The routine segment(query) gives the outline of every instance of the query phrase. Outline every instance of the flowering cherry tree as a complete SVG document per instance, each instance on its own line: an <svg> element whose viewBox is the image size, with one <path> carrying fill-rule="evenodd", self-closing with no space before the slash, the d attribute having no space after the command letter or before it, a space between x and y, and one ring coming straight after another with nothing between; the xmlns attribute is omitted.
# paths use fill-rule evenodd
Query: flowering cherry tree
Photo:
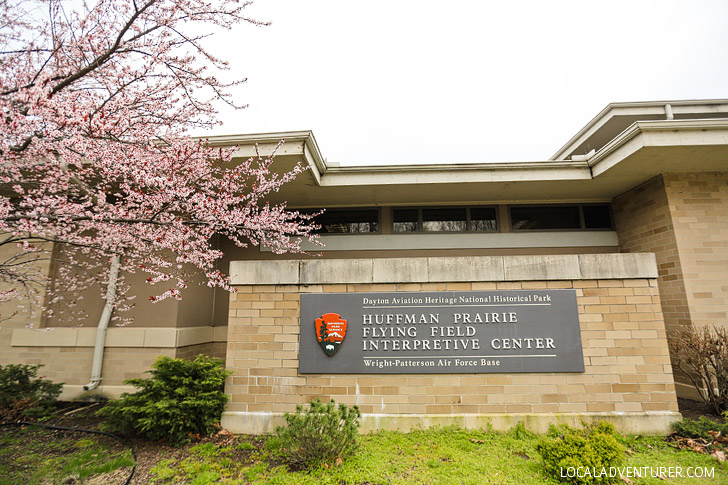
<svg viewBox="0 0 728 485"><path fill-rule="evenodd" d="M0 246L15 245L19 250L0 261L1 299L26 297L46 281L32 270L43 260L51 257L57 270L55 297L81 291L91 280L104 285L109 279L109 262L114 259L124 274L144 271L150 284L164 283L151 289L151 299L180 298L180 290L187 285L186 267L204 272L209 286L230 289L228 279L215 265L224 254L211 243L217 234L241 246L263 244L278 253L299 252L302 239L313 240L311 217L265 202L265 198L305 169L300 165L282 175L271 170L272 157L256 157L231 164L234 149L217 149L185 135L192 129L215 124L215 104L221 101L233 105L229 89L242 81L223 82L215 76L228 69L228 64L204 48L205 28L230 28L242 24L262 25L243 14L249 3L236 0L94 0L69 3L59 0L4 0L0 5Z"/></svg>

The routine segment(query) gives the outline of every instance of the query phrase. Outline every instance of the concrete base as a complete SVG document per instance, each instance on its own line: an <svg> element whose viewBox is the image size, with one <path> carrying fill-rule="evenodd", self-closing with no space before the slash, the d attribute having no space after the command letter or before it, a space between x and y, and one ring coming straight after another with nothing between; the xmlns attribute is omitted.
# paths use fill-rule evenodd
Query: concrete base
<svg viewBox="0 0 728 485"><path fill-rule="evenodd" d="M556 413L534 414L481 414L451 415L402 415L370 414L362 415L360 432L367 433L379 430L408 431L438 426L457 426L462 428L481 429L489 426L498 431L507 431L522 422L528 430L538 433L546 433L550 424L567 424L573 427L581 427L585 424L593 423L604 420L613 423L619 432L626 434L662 435L671 433L670 423L683 419L679 412L613 413ZM276 427L285 424L282 413L248 412L224 412L222 418L222 427L236 434L266 434L274 432Z"/></svg>
<svg viewBox="0 0 728 485"><path fill-rule="evenodd" d="M101 385L91 391L85 391L82 385L64 385L58 400L65 401L96 401L114 399L118 398L123 392L132 393L137 390L134 386L107 386Z"/></svg>

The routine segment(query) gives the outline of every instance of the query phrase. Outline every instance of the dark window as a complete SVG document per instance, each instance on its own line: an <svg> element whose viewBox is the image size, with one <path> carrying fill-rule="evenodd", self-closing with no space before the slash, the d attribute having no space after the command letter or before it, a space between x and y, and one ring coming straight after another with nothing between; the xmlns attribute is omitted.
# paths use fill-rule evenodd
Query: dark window
<svg viewBox="0 0 728 485"><path fill-rule="evenodd" d="M378 213L378 209L327 209L324 213L319 215L314 218L314 222L322 227L314 232L321 234L362 233L371 233L379 231Z"/></svg>
<svg viewBox="0 0 728 485"><path fill-rule="evenodd" d="M572 230L595 229L612 229L612 224L609 205L553 205L551 206L516 206L510 207L511 224L512 230Z"/></svg>
<svg viewBox="0 0 728 485"><path fill-rule="evenodd" d="M586 205L581 209L583 209L585 228L590 229L609 229L613 228L609 205Z"/></svg>
<svg viewBox="0 0 728 485"><path fill-rule="evenodd" d="M497 231L496 209L492 207L456 207L434 208L421 208L392 209L393 223L393 232L436 232Z"/></svg>
<svg viewBox="0 0 728 485"><path fill-rule="evenodd" d="M544 230L567 229L580 229L581 226L578 206L553 206L527 207L511 207L511 222L513 230Z"/></svg>
<svg viewBox="0 0 728 485"><path fill-rule="evenodd" d="M497 230L496 208L470 208L470 231L487 231L492 232Z"/></svg>
<svg viewBox="0 0 728 485"><path fill-rule="evenodd" d="M466 230L467 224L466 212L465 208L443 208L441 209L422 209L422 230L428 232L462 232Z"/></svg>
<svg viewBox="0 0 728 485"><path fill-rule="evenodd" d="M419 213L418 209L395 209L393 212L393 232L419 232Z"/></svg>

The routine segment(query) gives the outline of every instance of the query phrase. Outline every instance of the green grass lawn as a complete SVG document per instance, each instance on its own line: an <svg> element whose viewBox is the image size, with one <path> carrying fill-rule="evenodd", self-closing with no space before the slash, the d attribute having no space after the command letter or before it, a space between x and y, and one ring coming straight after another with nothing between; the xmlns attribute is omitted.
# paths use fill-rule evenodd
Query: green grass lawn
<svg viewBox="0 0 728 485"><path fill-rule="evenodd" d="M321 467L308 471L292 471L284 464L276 437L240 436L221 445L209 440L177 448L146 442L145 448L152 448L154 466L137 469L134 484L207 484L220 483L373 485L416 484L557 484L556 480L546 476L536 446L540 438L520 428L504 433L487 430L465 430L454 428L437 428L407 433L383 432L362 436L358 453L337 466ZM0 435L0 485L73 483L122 484L128 475L132 461L128 452L102 436L55 432L33 428L2 428ZM629 436L621 440L627 451L624 467L657 471L664 467L664 479L658 477L636 478L632 472L629 477L633 484L728 484L728 463L690 451L678 450L661 437ZM688 478L670 477L679 470L685 476L689 469L707 470L710 477Z"/></svg>
<svg viewBox="0 0 728 485"><path fill-rule="evenodd" d="M190 456L182 460L160 462L151 472L152 483L191 483L196 484L221 483L322 484L529 484L558 483L544 474L540 457L535 448L540 437L514 430L508 433L479 430L464 430L453 428L440 428L406 433L384 432L363 436L358 453L337 467L321 468L310 471L289 471L284 464L276 464L278 459L276 438L268 439L262 447L241 437L237 446L218 448L210 443L192 447ZM728 484L728 465L706 456L687 451L678 451L660 437L632 437L624 438L623 444L629 451L624 467L647 467L656 471L661 467L665 468L667 480L658 477L636 478L633 473L630 478L634 484ZM712 478L669 478L669 467L680 467L685 476L689 467L698 467L713 474ZM241 450L246 450L250 453L247 460L241 462L232 457Z"/></svg>
<svg viewBox="0 0 728 485"><path fill-rule="evenodd" d="M129 450L123 450L107 438L95 435L61 432L31 427L25 428L5 428L0 438L0 485L75 483L82 483L91 477L110 473L128 466L126 476L134 464Z"/></svg>

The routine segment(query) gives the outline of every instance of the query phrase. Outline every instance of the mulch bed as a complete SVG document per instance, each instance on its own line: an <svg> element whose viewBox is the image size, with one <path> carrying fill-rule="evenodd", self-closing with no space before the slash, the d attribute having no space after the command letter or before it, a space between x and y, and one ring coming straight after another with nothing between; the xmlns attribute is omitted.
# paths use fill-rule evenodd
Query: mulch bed
<svg viewBox="0 0 728 485"><path fill-rule="evenodd" d="M687 399L678 398L679 411L685 419L697 419L703 416L716 420L721 420L719 416L715 415L711 407L702 401L695 401Z"/></svg>

